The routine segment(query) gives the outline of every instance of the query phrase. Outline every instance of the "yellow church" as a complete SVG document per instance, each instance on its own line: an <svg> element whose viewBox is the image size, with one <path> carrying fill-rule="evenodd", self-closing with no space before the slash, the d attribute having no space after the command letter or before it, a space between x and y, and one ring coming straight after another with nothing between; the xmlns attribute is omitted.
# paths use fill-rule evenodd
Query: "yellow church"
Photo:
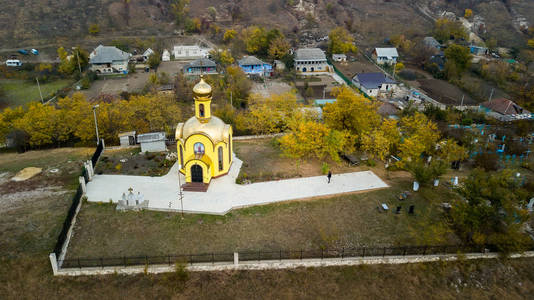
<svg viewBox="0 0 534 300"><path fill-rule="evenodd" d="M233 160L232 153L232 127L211 114L212 88L201 76L200 81L194 86L193 90L195 105L195 116L190 118L184 123L178 123L176 130L176 135L178 160L181 167L180 172L185 175L185 179L184 190L193 191L207 191L211 179L225 175L228 173Z"/></svg>

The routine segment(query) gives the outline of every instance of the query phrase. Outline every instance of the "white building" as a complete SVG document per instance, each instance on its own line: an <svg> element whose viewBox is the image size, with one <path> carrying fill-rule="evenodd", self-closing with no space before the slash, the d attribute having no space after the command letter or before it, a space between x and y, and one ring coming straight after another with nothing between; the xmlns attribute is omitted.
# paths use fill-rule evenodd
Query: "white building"
<svg viewBox="0 0 534 300"><path fill-rule="evenodd" d="M397 82L387 76L383 73L361 73L355 75L351 82L363 92L369 96L373 97L377 97L380 92L390 92L394 90L397 86Z"/></svg>
<svg viewBox="0 0 534 300"><path fill-rule="evenodd" d="M337 62L346 62L347 58L348 57L344 54L332 54L332 59Z"/></svg>
<svg viewBox="0 0 534 300"><path fill-rule="evenodd" d="M91 70L99 74L125 73L126 75L128 72L128 64L129 60L132 55L117 48L112 46L106 46L100 45L91 52L89 58L89 62L91 66Z"/></svg>
<svg viewBox="0 0 534 300"><path fill-rule="evenodd" d="M123 132L118 134L118 135L120 142L121 147L124 147L134 145L136 144L135 137L136 133L135 131L132 131L128 132Z"/></svg>
<svg viewBox="0 0 534 300"><path fill-rule="evenodd" d="M137 140L141 145L141 152L157 152L168 151L165 144L166 136L165 132L156 132L152 133L141 134L137 135Z"/></svg>
<svg viewBox="0 0 534 300"><path fill-rule="evenodd" d="M174 46L173 55L174 53L174 58L178 60L183 59L195 59L204 58L208 56L209 52L212 49L204 48L199 47L201 46L195 45L188 46L182 45L177 45L179 46Z"/></svg>
<svg viewBox="0 0 534 300"><path fill-rule="evenodd" d="M297 72L304 73L317 73L328 72L330 71L324 51L318 48L301 48L296 51L295 56L295 67Z"/></svg>
<svg viewBox="0 0 534 300"><path fill-rule="evenodd" d="M375 48L372 55L378 64L396 64L398 60L399 56L396 48Z"/></svg>
<svg viewBox="0 0 534 300"><path fill-rule="evenodd" d="M166 48L163 52L162 57L162 61L170 61L170 53Z"/></svg>
<svg viewBox="0 0 534 300"><path fill-rule="evenodd" d="M155 53L151 48L149 48L143 53L142 57L143 56L144 61L147 61L151 55Z"/></svg>

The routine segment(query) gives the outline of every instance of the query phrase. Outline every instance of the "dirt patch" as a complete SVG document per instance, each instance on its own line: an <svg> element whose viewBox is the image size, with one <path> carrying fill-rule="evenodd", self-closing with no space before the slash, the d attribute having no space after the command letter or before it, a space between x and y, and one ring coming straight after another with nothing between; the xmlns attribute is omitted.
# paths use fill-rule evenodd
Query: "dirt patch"
<svg viewBox="0 0 534 300"><path fill-rule="evenodd" d="M95 171L98 174L115 174L130 175L153 176L161 176L167 174L170 169L176 160L176 156L167 152L153 153L141 153L139 148L129 148L127 149L106 150L102 155ZM174 149L177 147L174 146L169 149Z"/></svg>
<svg viewBox="0 0 534 300"><path fill-rule="evenodd" d="M476 105L477 102L459 88L445 81L436 79L420 79L416 81L419 83L421 89L425 91L428 95L430 97L441 103L449 105L461 105L462 101L462 97L464 97L463 104L466 105Z"/></svg>

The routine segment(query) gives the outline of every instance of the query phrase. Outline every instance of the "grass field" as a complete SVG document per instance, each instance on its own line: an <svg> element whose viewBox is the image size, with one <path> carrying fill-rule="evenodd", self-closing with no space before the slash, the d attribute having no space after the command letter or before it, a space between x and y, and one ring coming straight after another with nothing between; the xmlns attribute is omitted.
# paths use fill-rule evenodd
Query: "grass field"
<svg viewBox="0 0 534 300"><path fill-rule="evenodd" d="M0 98L0 108L22 105L34 101L40 101L40 94L36 82L22 80L4 79L0 81L0 89L3 90L4 94L3 98ZM40 85L43 97L45 100L49 98L49 96L57 91L70 85L73 81L64 79L66 80L58 80L46 83L41 83Z"/></svg>

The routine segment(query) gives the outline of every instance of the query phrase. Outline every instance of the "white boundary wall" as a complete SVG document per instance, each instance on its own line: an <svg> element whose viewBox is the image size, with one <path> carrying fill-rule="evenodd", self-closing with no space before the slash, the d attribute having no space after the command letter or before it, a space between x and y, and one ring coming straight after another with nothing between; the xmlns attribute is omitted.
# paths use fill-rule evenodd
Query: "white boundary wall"
<svg viewBox="0 0 534 300"><path fill-rule="evenodd" d="M502 257L500 253L483 253L453 254L414 256L395 256L355 257L315 259L296 259L280 260L248 261L240 263L235 252L233 262L213 263L195 263L186 267L188 271L196 272L201 271L249 270L257 270L292 269L302 267L321 267L344 266L381 264L396 264L419 263L442 261L455 261L463 259L494 259ZM161 265L104 267L84 268L72 268L58 269L54 262L51 255L52 266L55 276L74 276L95 275L118 274L160 273L173 272L175 269L174 265ZM534 257L534 250L520 254L513 254L508 257L512 258L521 258Z"/></svg>

